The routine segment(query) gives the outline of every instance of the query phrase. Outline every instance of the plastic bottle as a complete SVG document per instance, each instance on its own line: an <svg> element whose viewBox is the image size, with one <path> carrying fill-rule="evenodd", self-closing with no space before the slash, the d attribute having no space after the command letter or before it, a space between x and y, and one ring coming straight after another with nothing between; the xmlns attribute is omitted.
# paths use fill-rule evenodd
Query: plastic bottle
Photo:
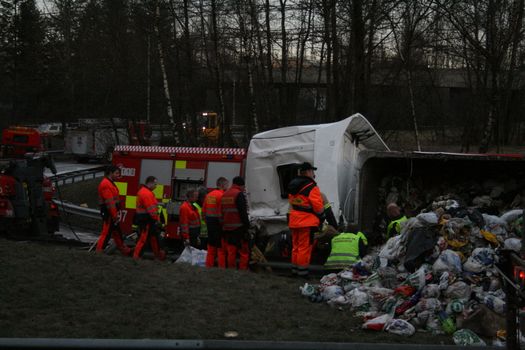
<svg viewBox="0 0 525 350"><path fill-rule="evenodd" d="M452 334L456 331L456 327L455 323L449 315L444 311L440 311L438 314L438 317L440 321L442 330L446 333L448 334Z"/></svg>

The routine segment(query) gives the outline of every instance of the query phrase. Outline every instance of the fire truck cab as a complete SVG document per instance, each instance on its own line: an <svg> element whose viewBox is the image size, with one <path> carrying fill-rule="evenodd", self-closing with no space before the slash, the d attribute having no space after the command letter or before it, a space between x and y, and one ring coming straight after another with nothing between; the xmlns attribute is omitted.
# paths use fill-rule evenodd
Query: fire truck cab
<svg viewBox="0 0 525 350"><path fill-rule="evenodd" d="M122 228L125 233L132 232L132 224L136 206L136 195L140 187L148 176L155 176L158 181L158 185L154 191L156 197L166 208L167 217L166 230L166 237L175 239L179 238L178 221L180 205L184 202L186 192L191 189L196 189L204 187L210 190L216 187L216 179L222 176L226 178L231 182L234 176L241 176L244 172L246 155L245 149L233 148L170 147L154 146L117 145L114 150L112 163L121 169L121 178L116 183L121 197L122 209Z"/></svg>

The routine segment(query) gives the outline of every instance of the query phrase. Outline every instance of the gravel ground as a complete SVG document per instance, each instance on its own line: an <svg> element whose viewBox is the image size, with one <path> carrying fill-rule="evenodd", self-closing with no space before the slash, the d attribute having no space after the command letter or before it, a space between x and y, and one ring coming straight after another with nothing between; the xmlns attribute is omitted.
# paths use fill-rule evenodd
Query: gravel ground
<svg viewBox="0 0 525 350"><path fill-rule="evenodd" d="M450 337L418 333L409 339L382 332L377 333L360 330L361 320L352 316L351 311L334 309L324 304L311 303L300 295L299 287L305 281L264 273L243 272L232 270L208 269L179 264L146 260L136 261L119 255L107 256L67 247L28 242L16 242L0 238L0 328L0 337L111 338L137 339L142 338L165 339L223 339L226 331L237 331L241 340L370 342L391 343L450 343Z"/></svg>

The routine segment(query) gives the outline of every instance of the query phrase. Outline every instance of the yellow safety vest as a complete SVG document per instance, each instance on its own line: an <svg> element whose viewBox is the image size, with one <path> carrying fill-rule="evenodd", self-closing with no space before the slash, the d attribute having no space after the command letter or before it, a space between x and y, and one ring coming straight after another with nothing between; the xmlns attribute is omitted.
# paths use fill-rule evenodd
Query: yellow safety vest
<svg viewBox="0 0 525 350"><path fill-rule="evenodd" d="M331 242L331 252L324 266L327 269L342 269L350 266L360 259L359 252L359 242L361 238L366 246L368 242L366 237L361 231L356 234L352 233L342 233L334 237Z"/></svg>
<svg viewBox="0 0 525 350"><path fill-rule="evenodd" d="M392 221L388 224L387 229L386 239L389 239L391 236L391 231L394 230L396 235L400 233L400 224L408 220L406 216L404 216L400 218Z"/></svg>
<svg viewBox="0 0 525 350"><path fill-rule="evenodd" d="M196 202L194 202L193 205L197 210L198 211L201 225L200 228L200 237L207 237L208 235L207 228L205 220L205 218L203 218L202 211L202 207Z"/></svg>

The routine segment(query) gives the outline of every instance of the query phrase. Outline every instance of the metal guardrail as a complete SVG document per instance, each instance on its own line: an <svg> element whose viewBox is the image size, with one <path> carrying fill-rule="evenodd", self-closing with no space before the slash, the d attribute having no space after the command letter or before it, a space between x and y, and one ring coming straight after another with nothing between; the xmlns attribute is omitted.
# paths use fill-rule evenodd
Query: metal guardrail
<svg viewBox="0 0 525 350"><path fill-rule="evenodd" d="M89 179L94 179L103 175L105 168L104 166L94 168L86 169L64 173L51 176L50 179L55 183L59 185L63 185L67 183L69 184L77 182L81 182L85 181Z"/></svg>
<svg viewBox="0 0 525 350"><path fill-rule="evenodd" d="M81 216L94 219L100 219L100 211L96 209L82 207L74 204L54 199L53 201L58 207L60 211L68 214Z"/></svg>

